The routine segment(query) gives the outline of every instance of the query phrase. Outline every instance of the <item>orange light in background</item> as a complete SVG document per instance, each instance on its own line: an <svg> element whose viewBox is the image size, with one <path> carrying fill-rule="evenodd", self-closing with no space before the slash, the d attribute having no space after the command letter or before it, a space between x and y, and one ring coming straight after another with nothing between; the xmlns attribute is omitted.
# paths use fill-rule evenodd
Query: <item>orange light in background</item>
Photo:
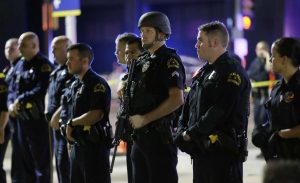
<svg viewBox="0 0 300 183"><path fill-rule="evenodd" d="M57 30L59 25L58 18L56 17L53 18L52 15L53 9L53 5L50 3L43 3L42 8L42 27L43 31L47 31L48 29Z"/></svg>
<svg viewBox="0 0 300 183"><path fill-rule="evenodd" d="M243 27L245 30L249 30L251 28L252 22L251 18L248 16L243 16Z"/></svg>

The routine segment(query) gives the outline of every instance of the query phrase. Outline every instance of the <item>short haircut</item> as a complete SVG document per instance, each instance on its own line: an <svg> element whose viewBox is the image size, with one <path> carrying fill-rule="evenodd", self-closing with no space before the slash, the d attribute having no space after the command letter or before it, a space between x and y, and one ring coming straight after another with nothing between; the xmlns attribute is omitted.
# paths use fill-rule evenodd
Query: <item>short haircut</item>
<svg viewBox="0 0 300 183"><path fill-rule="evenodd" d="M13 46L18 46L18 38L11 38L7 40L6 43L9 43Z"/></svg>
<svg viewBox="0 0 300 183"><path fill-rule="evenodd" d="M67 50L68 52L72 50L78 50L78 51L80 58L84 58L87 57L89 61L89 64L91 64L94 59L94 54L92 49L91 46L85 43L76 43L78 44L74 44L70 46Z"/></svg>
<svg viewBox="0 0 300 183"><path fill-rule="evenodd" d="M58 43L62 42L66 44L68 48L69 47L72 45L72 41L66 36L63 35L55 37L52 41L54 43Z"/></svg>
<svg viewBox="0 0 300 183"><path fill-rule="evenodd" d="M133 38L127 41L129 42L125 43L128 45L135 44L137 44L139 50L142 52L144 51L144 47L143 49L142 44L141 38L137 37L135 38Z"/></svg>
<svg viewBox="0 0 300 183"><path fill-rule="evenodd" d="M118 35L115 41L115 45L116 44L120 42L128 43L127 42L131 39L139 37L135 34L133 33L124 32L126 33L120 34Z"/></svg>
<svg viewBox="0 0 300 183"><path fill-rule="evenodd" d="M277 39L273 44L273 48L278 52L281 57L285 56L291 59L294 66L297 67L300 65L300 43L299 39L288 37L282 37L284 38Z"/></svg>
<svg viewBox="0 0 300 183"><path fill-rule="evenodd" d="M201 25L198 29L200 31L202 31L206 33L209 39L212 37L216 36L220 38L222 46L226 49L228 45L229 39L229 35L228 31L226 27L222 22L218 21L214 21L209 23Z"/></svg>

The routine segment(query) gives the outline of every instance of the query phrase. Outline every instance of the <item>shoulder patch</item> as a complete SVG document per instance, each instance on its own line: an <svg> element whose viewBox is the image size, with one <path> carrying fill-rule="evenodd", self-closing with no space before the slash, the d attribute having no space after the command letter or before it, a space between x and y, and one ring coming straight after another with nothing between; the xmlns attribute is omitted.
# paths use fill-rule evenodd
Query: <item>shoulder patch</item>
<svg viewBox="0 0 300 183"><path fill-rule="evenodd" d="M241 83L241 78L239 74L235 72L232 72L232 74L231 72L227 78L227 82L232 83L235 85L239 86Z"/></svg>
<svg viewBox="0 0 300 183"><path fill-rule="evenodd" d="M174 58L172 58L168 60L167 63L167 67L170 68L177 68L178 69L179 68L179 64L177 60Z"/></svg>
<svg viewBox="0 0 300 183"><path fill-rule="evenodd" d="M106 88L105 88L103 84L98 83L98 85L97 83L94 87L94 93L99 92L105 93Z"/></svg>
<svg viewBox="0 0 300 183"><path fill-rule="evenodd" d="M41 67L41 72L51 72L52 69L51 68L49 64L43 64Z"/></svg>

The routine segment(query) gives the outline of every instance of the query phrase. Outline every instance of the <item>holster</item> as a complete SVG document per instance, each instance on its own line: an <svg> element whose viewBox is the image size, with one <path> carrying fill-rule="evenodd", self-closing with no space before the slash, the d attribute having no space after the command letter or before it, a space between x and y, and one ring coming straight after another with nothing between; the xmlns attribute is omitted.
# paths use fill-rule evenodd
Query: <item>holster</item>
<svg viewBox="0 0 300 183"><path fill-rule="evenodd" d="M21 102L19 113L19 118L23 121L37 121L43 119L44 119L43 113L41 111L41 106L37 103L34 101L28 101L26 102Z"/></svg>
<svg viewBox="0 0 300 183"><path fill-rule="evenodd" d="M197 146L194 141L188 141L190 142L184 141L182 134L182 131L181 133L177 133L174 137L174 143L181 151L186 153L192 156L192 157L196 155L198 155L202 152L201 151Z"/></svg>

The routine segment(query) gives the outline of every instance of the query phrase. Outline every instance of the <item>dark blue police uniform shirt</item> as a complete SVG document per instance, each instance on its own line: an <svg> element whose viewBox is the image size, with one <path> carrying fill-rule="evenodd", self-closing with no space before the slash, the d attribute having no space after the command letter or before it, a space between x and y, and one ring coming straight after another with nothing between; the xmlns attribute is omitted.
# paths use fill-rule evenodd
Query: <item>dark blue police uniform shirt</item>
<svg viewBox="0 0 300 183"><path fill-rule="evenodd" d="M287 83L282 79L278 82L276 84L273 88L268 101L266 104L267 110L269 111L269 115L271 122L271 126L272 130L279 130L284 129L291 128L300 124L300 71L298 70L291 78Z"/></svg>
<svg viewBox="0 0 300 183"><path fill-rule="evenodd" d="M71 86L73 91L72 99L73 103L72 108L72 113L73 111L72 118L74 118L80 116L83 114L89 112L87 111L97 110L99 109L103 111L104 115L104 116L101 121L108 121L109 113L110 109L111 95L111 90L108 84L105 79L100 76L91 69L89 69L86 73L81 82L78 78L71 84L74 86Z"/></svg>
<svg viewBox="0 0 300 183"><path fill-rule="evenodd" d="M60 102L63 91L66 87L67 82L70 78L71 80L72 75L68 73L68 70L66 65L60 65L55 68L50 75L49 85L48 88L47 93L48 91L48 101L47 112L51 117L60 105Z"/></svg>
<svg viewBox="0 0 300 183"><path fill-rule="evenodd" d="M6 100L7 102L7 86L4 79L5 79L5 77L4 73L0 73L0 113L1 111L5 111L9 110L7 108Z"/></svg>
<svg viewBox="0 0 300 183"><path fill-rule="evenodd" d="M249 109L249 100L251 87L249 79L246 73L239 63L229 56L228 52L224 52L213 64L206 64L193 79L190 92L188 95L187 104L189 108L188 112L183 114L182 118L188 121L188 128L187 132L191 137L195 139L203 135L205 136L210 134L215 131L228 131L233 128L237 130L237 132L242 133L245 129L248 121Z"/></svg>
<svg viewBox="0 0 300 183"><path fill-rule="evenodd" d="M180 58L177 54L176 51L163 45L157 50L152 55L147 51L140 55L138 59L133 78L133 84L131 84L132 89L133 93L131 97L131 102L132 114L144 114L154 109L159 106L162 102L168 98L169 94L169 88L176 87L180 89L184 89L185 85L185 71Z"/></svg>

